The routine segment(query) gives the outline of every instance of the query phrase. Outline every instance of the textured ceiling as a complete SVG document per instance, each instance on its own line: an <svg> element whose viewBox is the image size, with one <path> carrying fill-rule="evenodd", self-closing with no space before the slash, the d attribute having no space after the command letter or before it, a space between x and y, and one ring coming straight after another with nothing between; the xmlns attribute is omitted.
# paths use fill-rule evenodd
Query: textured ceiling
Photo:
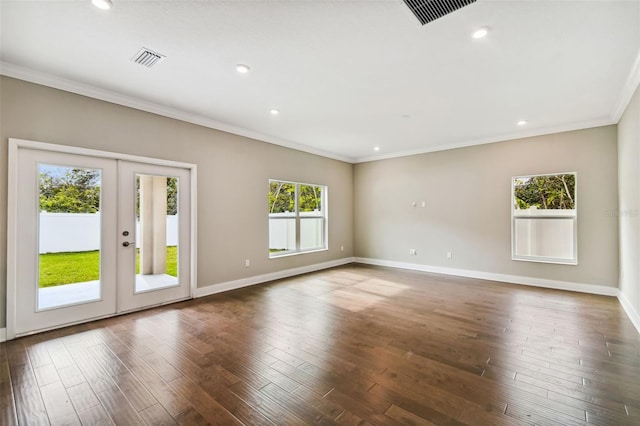
<svg viewBox="0 0 640 426"><path fill-rule="evenodd" d="M422 27L402 0L198 1L115 1L111 11L100 11L88 1L0 1L2 74L33 81L248 136L349 161L360 161L614 123L637 78L640 43L640 1L479 1ZM166 60L149 69L129 61L143 46L166 55ZM470 34L482 25L491 28L487 38L476 40ZM249 64L251 71L243 75L234 70L237 63ZM274 107L281 111L276 117L268 112ZM515 123L522 119L529 121L524 127Z"/></svg>

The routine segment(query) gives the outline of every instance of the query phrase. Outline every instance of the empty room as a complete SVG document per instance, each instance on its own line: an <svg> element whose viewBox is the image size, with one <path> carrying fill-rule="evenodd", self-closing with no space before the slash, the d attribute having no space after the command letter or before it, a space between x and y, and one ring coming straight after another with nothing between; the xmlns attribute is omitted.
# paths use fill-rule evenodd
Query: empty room
<svg viewBox="0 0 640 426"><path fill-rule="evenodd" d="M194 1L70 0L0 0L0 425L640 425L640 0L220 0Z"/></svg>

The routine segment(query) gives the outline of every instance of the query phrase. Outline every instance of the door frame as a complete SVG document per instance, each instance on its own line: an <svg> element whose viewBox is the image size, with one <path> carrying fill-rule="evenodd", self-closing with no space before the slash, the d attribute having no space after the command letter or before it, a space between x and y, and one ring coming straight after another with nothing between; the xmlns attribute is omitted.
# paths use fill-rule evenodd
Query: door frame
<svg viewBox="0 0 640 426"><path fill-rule="evenodd" d="M7 234L7 260L6 335L6 339L10 340L16 338L16 301L17 272L18 215L17 202L19 189L18 184L18 149L31 149L104 158L180 168L189 170L190 176L190 270L189 297L193 299L197 285L196 271L197 253L197 165L195 164L106 151L13 138L9 138L8 143ZM53 329L75 324L86 322L86 319L50 328ZM48 330L44 329L20 335L32 334ZM105 317L120 315L116 313ZM100 318L94 318L89 321L93 321Z"/></svg>

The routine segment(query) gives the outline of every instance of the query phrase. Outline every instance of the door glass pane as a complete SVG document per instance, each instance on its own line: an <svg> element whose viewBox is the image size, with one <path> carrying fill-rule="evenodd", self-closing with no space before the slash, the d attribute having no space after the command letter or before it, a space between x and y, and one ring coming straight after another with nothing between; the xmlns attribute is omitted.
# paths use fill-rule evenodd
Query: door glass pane
<svg viewBox="0 0 640 426"><path fill-rule="evenodd" d="M174 177L136 174L136 224L136 266L135 293L144 292L178 286L178 178Z"/></svg>
<svg viewBox="0 0 640 426"><path fill-rule="evenodd" d="M102 171L95 169L39 164L39 238L38 245L39 249L37 305L38 310L47 309L98 300L101 294L100 272L101 223L100 208Z"/></svg>

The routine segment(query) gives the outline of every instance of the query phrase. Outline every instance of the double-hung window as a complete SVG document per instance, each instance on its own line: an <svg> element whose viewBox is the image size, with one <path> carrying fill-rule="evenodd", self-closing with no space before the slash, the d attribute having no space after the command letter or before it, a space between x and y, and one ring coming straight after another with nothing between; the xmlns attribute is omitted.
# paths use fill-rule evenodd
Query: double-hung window
<svg viewBox="0 0 640 426"><path fill-rule="evenodd" d="M326 249L327 245L327 186L276 180L270 180L268 198L269 236L269 256L273 257Z"/></svg>
<svg viewBox="0 0 640 426"><path fill-rule="evenodd" d="M512 259L528 261L567 264L577 265L577 222L576 173L564 173L560 174L525 176L520 176L512 178Z"/></svg>

